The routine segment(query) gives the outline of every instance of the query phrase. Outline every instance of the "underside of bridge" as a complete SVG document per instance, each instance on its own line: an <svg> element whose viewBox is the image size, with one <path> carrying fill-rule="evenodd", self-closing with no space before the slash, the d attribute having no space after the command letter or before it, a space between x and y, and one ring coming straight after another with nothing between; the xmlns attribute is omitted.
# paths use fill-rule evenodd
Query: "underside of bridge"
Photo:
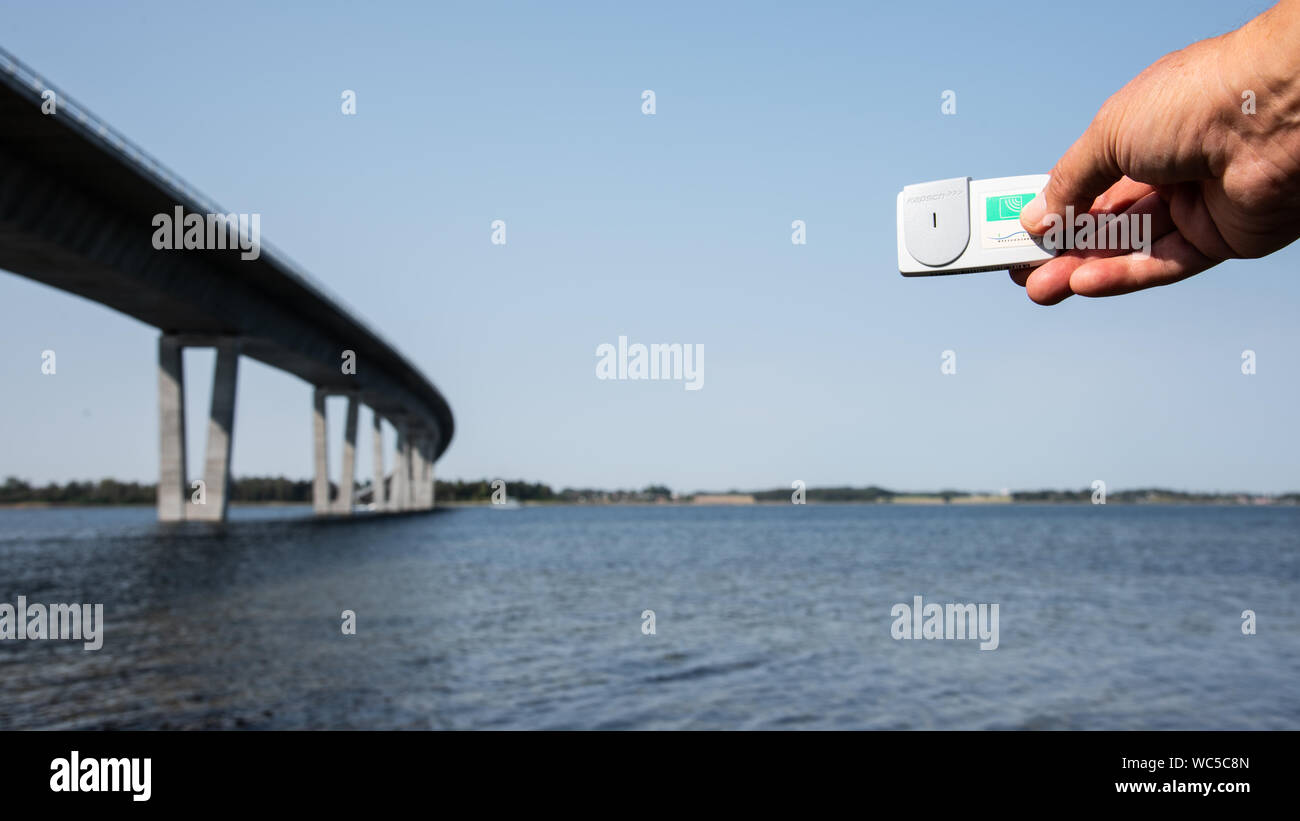
<svg viewBox="0 0 1300 821"><path fill-rule="evenodd" d="M449 445L455 427L450 407L434 385L393 347L264 241L255 259L238 249L157 250L153 242L156 214L228 214L8 54L0 50L0 268L98 302L159 328L159 520L226 519L238 362L245 355L295 375L314 386L311 433L315 467L313 510L321 515L352 512L358 403L368 404L375 413L375 509L397 511L433 507L433 464ZM217 354L202 485L189 482L185 472L184 347L215 347ZM339 500L330 502L324 410L326 395L349 397ZM398 430L398 451L389 494L385 495L382 441L377 431L384 417Z"/></svg>

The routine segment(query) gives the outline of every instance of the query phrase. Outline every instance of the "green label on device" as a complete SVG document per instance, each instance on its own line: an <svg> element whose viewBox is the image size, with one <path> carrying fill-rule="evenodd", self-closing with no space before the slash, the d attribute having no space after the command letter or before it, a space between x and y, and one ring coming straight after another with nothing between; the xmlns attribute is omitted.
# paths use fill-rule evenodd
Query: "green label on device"
<svg viewBox="0 0 1300 821"><path fill-rule="evenodd" d="M986 198L986 220L991 221L1009 220L1017 219L1023 207L1037 195L1033 193L1022 194L993 196Z"/></svg>

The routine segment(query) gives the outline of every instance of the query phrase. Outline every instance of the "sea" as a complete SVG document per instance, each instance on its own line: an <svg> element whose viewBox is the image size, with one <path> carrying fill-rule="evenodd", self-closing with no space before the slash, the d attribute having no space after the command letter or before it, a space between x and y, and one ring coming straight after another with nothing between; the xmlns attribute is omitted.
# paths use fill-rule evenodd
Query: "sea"
<svg viewBox="0 0 1300 821"><path fill-rule="evenodd" d="M226 524L159 524L151 508L0 509L0 603L102 603L102 648L92 651L76 640L0 640L0 729L1300 729L1300 508L1267 506L790 504L735 507L690 505L465 507L408 515L314 520L306 507L236 507ZM901 638L897 612L923 603L997 605L997 647L970 637Z"/></svg>

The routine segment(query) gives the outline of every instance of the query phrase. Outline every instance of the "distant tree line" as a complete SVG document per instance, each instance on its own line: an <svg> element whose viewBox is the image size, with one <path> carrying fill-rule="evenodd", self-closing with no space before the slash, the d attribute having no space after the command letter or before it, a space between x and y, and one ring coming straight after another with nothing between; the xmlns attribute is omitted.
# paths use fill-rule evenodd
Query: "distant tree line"
<svg viewBox="0 0 1300 821"><path fill-rule="evenodd" d="M40 487L11 475L0 487L0 504L141 505L156 503L156 485L110 479L49 483ZM506 497L520 502L586 504L657 503L691 500L691 495L678 496L665 485L650 485L642 489L610 490L586 488L565 488L557 492L545 483L509 479L505 485ZM1156 488L1118 490L1107 494L1107 503L1228 503L1251 504L1261 501L1289 505L1300 504L1300 492L1266 496L1243 493L1195 493ZM232 478L231 501L249 503L310 503L313 482L280 477ZM889 503L902 496L926 496L950 501L966 497L996 495L950 490L922 493L902 493L875 486L859 488L841 486L806 489L806 499L815 503ZM492 479L435 481L437 501L488 503L493 497ZM1031 503L1089 503L1094 493L1089 489L1016 491L1010 494L1011 501ZM750 492L757 502L788 503L792 492L788 487ZM338 496L338 486L331 482L331 499Z"/></svg>
<svg viewBox="0 0 1300 821"><path fill-rule="evenodd" d="M1264 498L1276 504L1296 504L1300 499L1300 494L1292 493L1269 496L1246 493L1200 493L1179 491L1161 488L1141 488L1107 492L1106 503L1253 503L1257 499ZM1020 491L1010 494L1015 502L1092 502L1093 493L1092 489L1072 490L1057 490Z"/></svg>
<svg viewBox="0 0 1300 821"><path fill-rule="evenodd" d="M492 480L482 479L475 481L456 480L451 482L435 479L435 495L437 500L464 502L490 502L493 494ZM507 497L520 501L555 501L556 495L550 486L542 483L531 483L521 480L506 480L504 489Z"/></svg>
<svg viewBox="0 0 1300 821"><path fill-rule="evenodd" d="M156 503L156 483L121 482L110 479L95 481L71 481L65 484L51 483L39 487L16 477L8 477L0 488L0 504L143 505ZM565 489L557 493L548 484L519 480L506 480L505 489L508 498L523 502L601 503L669 500L673 494L666 486L650 486L641 491L609 491L589 489ZM231 501L253 503L309 503L312 498L312 481L296 480L282 477L234 477L231 482ZM435 481L436 499L443 501L488 503L493 497L492 479ZM338 485L331 482L330 498L338 498ZM390 476L385 482L386 492L392 488Z"/></svg>
<svg viewBox="0 0 1300 821"><path fill-rule="evenodd" d="M285 477L246 477L244 478L232 478L232 501L240 502L285 503L310 502L312 495L312 482L308 480L292 480ZM337 496L338 488L336 483L331 483L331 499Z"/></svg>
<svg viewBox="0 0 1300 821"><path fill-rule="evenodd" d="M156 503L157 487L154 483L122 482L112 479L104 479L97 481L70 481L66 484L50 483L40 487L11 475L0 487L0 504L34 503L88 505L113 505L152 504ZM241 502L310 502L312 483L306 480L293 480L282 477L247 477L232 479L231 500Z"/></svg>
<svg viewBox="0 0 1300 821"><path fill-rule="evenodd" d="M586 488L564 488L559 495L559 501L574 504L601 504L636 503L640 504L665 503L676 499L673 493L668 487L661 485L651 485L639 490L630 489L622 490L606 490Z"/></svg>
<svg viewBox="0 0 1300 821"><path fill-rule="evenodd" d="M900 494L875 486L857 488L843 486L839 487L811 488L807 490L808 497L818 502L870 502L887 501ZM789 502L792 494L792 489L775 489L759 491L752 493L757 502Z"/></svg>
<svg viewBox="0 0 1300 821"><path fill-rule="evenodd" d="M71 481L65 484L50 483L42 487L34 486L23 480L10 476L0 487L0 504L36 503L96 505L152 504L156 499L156 485L105 479L98 481Z"/></svg>
<svg viewBox="0 0 1300 821"><path fill-rule="evenodd" d="M674 498L671 489L662 485L651 485L639 490L609 490L585 488L565 488L557 492L550 486L544 483L532 483L521 480L505 480L505 491L507 498L523 502L557 502L575 504L627 503L649 503L670 501ZM436 495L439 500L461 502L491 502L493 495L492 480L483 479L475 481L436 482Z"/></svg>

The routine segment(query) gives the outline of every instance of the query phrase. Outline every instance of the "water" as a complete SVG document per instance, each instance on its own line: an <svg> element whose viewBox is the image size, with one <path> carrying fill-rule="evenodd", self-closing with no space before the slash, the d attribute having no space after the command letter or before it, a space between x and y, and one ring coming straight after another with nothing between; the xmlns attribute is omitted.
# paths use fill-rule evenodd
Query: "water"
<svg viewBox="0 0 1300 821"><path fill-rule="evenodd" d="M1068 506L808 506L742 508L636 507L464 509L375 521L315 522L300 509L237 510L230 525L159 526L148 509L0 510L0 601L104 602L107 623L103 650L85 653L79 642L0 641L0 728L1300 728L1300 508ZM895 641L890 607L919 593L928 602L999 602L1000 647L982 652L975 641ZM342 635L340 612L356 611L358 635ZM1258 613L1258 635L1241 634L1244 609ZM643 635L641 613L655 610L656 635Z"/></svg>

